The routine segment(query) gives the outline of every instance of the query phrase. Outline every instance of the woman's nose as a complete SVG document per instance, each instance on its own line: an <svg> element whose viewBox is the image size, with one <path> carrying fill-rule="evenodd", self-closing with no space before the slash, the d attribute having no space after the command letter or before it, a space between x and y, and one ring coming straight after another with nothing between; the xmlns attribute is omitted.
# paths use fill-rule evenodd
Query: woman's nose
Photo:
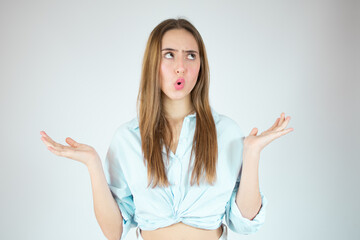
<svg viewBox="0 0 360 240"><path fill-rule="evenodd" d="M177 62L176 69L176 73L178 74L182 73L181 74L185 72L185 70L184 59L180 58L179 58Z"/></svg>

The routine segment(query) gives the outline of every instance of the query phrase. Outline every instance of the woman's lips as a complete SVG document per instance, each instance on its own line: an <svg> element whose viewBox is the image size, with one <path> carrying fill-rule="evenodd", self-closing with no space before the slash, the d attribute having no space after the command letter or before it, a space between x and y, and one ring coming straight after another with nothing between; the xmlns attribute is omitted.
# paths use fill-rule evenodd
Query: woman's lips
<svg viewBox="0 0 360 240"><path fill-rule="evenodd" d="M181 90L184 86L185 82L183 78L179 78L174 85L176 89L177 90Z"/></svg>

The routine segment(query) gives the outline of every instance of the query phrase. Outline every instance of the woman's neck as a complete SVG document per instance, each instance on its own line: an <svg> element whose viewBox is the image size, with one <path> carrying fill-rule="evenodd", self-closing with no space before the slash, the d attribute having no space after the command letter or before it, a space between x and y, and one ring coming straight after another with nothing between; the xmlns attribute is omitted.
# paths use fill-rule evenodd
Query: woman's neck
<svg viewBox="0 0 360 240"><path fill-rule="evenodd" d="M185 98L180 100L175 100L169 99L167 98L163 99L163 105L165 116L170 123L174 125L180 124L186 116L194 112L194 108L189 96Z"/></svg>

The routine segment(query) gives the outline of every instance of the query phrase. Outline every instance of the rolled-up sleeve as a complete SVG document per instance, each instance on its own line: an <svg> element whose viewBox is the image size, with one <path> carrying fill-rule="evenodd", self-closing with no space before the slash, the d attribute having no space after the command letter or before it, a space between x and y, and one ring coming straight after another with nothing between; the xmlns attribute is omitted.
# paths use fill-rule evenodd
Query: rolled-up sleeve
<svg viewBox="0 0 360 240"><path fill-rule="evenodd" d="M109 148L107 152L104 164L104 170L108 185L114 198L118 205L122 215L123 219L123 229L122 233L121 240L125 239L125 238L129 231L133 227L137 227L137 224L134 220L135 204L134 206L133 196L130 190L127 182L123 173L124 170L121 165L120 161L124 161L126 160L121 158L121 146L119 146L119 141L117 141L118 134L114 134L113 138Z"/></svg>
<svg viewBox="0 0 360 240"><path fill-rule="evenodd" d="M267 202L267 200L263 193L260 191L262 201L262 205L258 213L253 220L250 220L242 216L242 215L235 201L238 188L239 188L239 181L237 181L230 199L226 205L225 218L227 224L229 228L233 231L237 233L246 235L257 232L262 225L263 225L265 221L265 217Z"/></svg>

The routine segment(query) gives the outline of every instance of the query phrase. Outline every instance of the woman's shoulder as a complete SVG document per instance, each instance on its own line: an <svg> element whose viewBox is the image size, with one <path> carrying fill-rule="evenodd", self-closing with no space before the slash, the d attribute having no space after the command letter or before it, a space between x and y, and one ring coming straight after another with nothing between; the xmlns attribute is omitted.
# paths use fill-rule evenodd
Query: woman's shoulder
<svg viewBox="0 0 360 240"><path fill-rule="evenodd" d="M134 134L138 128L138 121L137 117L133 117L133 118L127 121L120 124L116 129L114 135L114 137L120 138L121 137L125 137Z"/></svg>
<svg viewBox="0 0 360 240"><path fill-rule="evenodd" d="M231 135L235 134L235 135L239 136L238 135L244 136L243 131L239 124L238 124L236 120L229 116L225 114L223 114L217 113L218 117L218 120L216 124L217 130L219 133L223 133L225 132Z"/></svg>

